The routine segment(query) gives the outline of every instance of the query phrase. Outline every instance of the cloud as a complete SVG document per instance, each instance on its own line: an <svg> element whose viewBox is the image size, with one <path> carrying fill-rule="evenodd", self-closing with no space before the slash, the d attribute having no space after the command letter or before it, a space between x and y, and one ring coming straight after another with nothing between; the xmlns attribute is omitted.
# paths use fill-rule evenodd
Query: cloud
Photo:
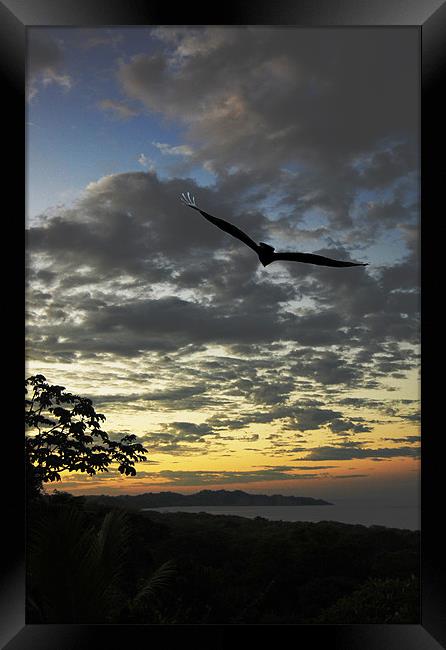
<svg viewBox="0 0 446 650"><path fill-rule="evenodd" d="M82 40L80 45L83 49L88 50L99 47L114 47L123 41L124 39L123 35L113 30L91 30L91 35L88 35L88 29L82 29Z"/></svg>
<svg viewBox="0 0 446 650"><path fill-rule="evenodd" d="M199 424L188 422L178 422L174 421L164 426L168 430L173 430L178 438L185 440L199 440L206 436L214 436L216 435L212 429L205 423Z"/></svg>
<svg viewBox="0 0 446 650"><path fill-rule="evenodd" d="M421 441L421 436L417 435L412 435L410 436L399 437L389 438L384 438L385 441L388 441L396 443L407 443L420 445L419 444Z"/></svg>
<svg viewBox="0 0 446 650"><path fill-rule="evenodd" d="M355 423L350 420L344 420L340 418L332 420L330 424L330 428L333 433L343 433L348 431L352 431L354 433L360 433L372 431L372 427L362 424Z"/></svg>
<svg viewBox="0 0 446 650"><path fill-rule="evenodd" d="M221 176L234 164L246 169L279 168L293 159L314 165L345 161L351 175L354 170L366 187L388 181L390 174L397 175L405 172L408 163L401 139L417 125L417 81L412 72L417 65L415 37L407 29L398 34L368 30L336 30L329 34L324 30L299 31L280 28L249 28L242 28L153 30L152 36L161 40L165 46L150 54L142 53L119 65L118 78L124 92L150 110L183 122L190 142L198 145L196 159L207 163ZM396 133L403 135L392 145L390 138ZM324 202L331 203L327 190Z"/></svg>
<svg viewBox="0 0 446 650"><path fill-rule="evenodd" d="M164 155L183 156L191 156L193 153L193 149L188 145L182 145L172 146L165 143L155 142L151 143Z"/></svg>
<svg viewBox="0 0 446 650"><path fill-rule="evenodd" d="M36 96L41 86L47 86L53 83L60 86L63 90L68 90L72 87L73 81L70 75L61 71L63 64L63 52L59 44L52 38L36 29L30 29L28 33L27 72L27 95L29 102Z"/></svg>
<svg viewBox="0 0 446 650"><path fill-rule="evenodd" d="M271 481L296 479L309 480L313 480L318 478L319 474L311 472L296 474L292 467L279 467L261 470L243 471L215 471L177 470L163 470L159 472L145 473L143 474L139 472L137 474L141 479L150 478L154 483L167 481L171 484L188 486L199 485L210 485L246 483L253 483Z"/></svg>
<svg viewBox="0 0 446 650"><path fill-rule="evenodd" d="M330 478L337 479L347 479L364 478L370 476L367 474L346 474L342 475L335 475Z"/></svg>
<svg viewBox="0 0 446 650"><path fill-rule="evenodd" d="M130 483L132 488L136 486L140 489L144 486L148 491L154 486L168 487L185 486L202 486L237 485L296 480L316 480L322 476L316 472L296 473L292 467L282 466L261 469L244 471L220 471L176 470L163 470L156 472L138 469L136 476L131 479L124 479L118 472L113 470L90 477L82 474L70 474L65 477L62 484L65 489L88 486L92 489L106 487L111 490L118 479ZM119 492L122 487L118 487Z"/></svg>
<svg viewBox="0 0 446 650"><path fill-rule="evenodd" d="M375 449L359 447L354 444L349 444L341 446L323 446L311 449L306 456L302 457L296 460L315 461L346 460L370 458L378 458L411 457L419 457L419 449L411 447L379 448Z"/></svg>
<svg viewBox="0 0 446 650"><path fill-rule="evenodd" d="M299 470L308 470L310 467L312 471L319 470L323 470L336 468L339 466L335 465L324 465L318 466L314 465L310 466L294 466L294 469Z"/></svg>
<svg viewBox="0 0 446 650"><path fill-rule="evenodd" d="M321 409L309 406L296 406L293 410L293 414L285 428L296 429L300 431L316 430L329 423L334 419L336 419L343 414L338 411L334 411L330 409Z"/></svg>
<svg viewBox="0 0 446 650"><path fill-rule="evenodd" d="M143 167L148 169L148 170L153 172L155 169L153 161L143 153L142 152L138 158L138 163Z"/></svg>
<svg viewBox="0 0 446 650"><path fill-rule="evenodd" d="M161 27L153 30L152 33L159 40L171 46L171 62L181 65L183 60L190 57L203 57L213 50L217 48L227 41L227 32L225 28L201 28L198 30L185 30L181 28L174 28L170 27L166 28Z"/></svg>
<svg viewBox="0 0 446 650"><path fill-rule="evenodd" d="M299 373L299 375L311 378L323 384L344 384L353 385L361 378L361 367L356 365L338 353L328 350L315 350L309 347L302 347L290 353L291 369ZM321 336L329 342L330 338L330 333L339 336L337 330L341 325L341 319L335 312L325 313L326 323L322 315L308 316L306 320L309 332L301 342L306 344L315 339L314 334L320 332L323 327L326 334Z"/></svg>
<svg viewBox="0 0 446 650"><path fill-rule="evenodd" d="M193 211L187 211L177 200L185 184L179 180L161 181L153 172L111 175L91 184L74 208L60 210L59 214L28 230L28 244L32 260L47 260L34 271L40 275L38 290L45 288L42 272L51 280L60 315L69 312L75 303L82 320L58 326L53 319L45 322L46 334L62 335L65 340L57 345L60 352L113 352L119 355L136 355L146 351L157 351L215 344L238 346L245 354L256 345L272 345L281 341L293 341L298 345L285 361L295 376L326 384L354 385L368 377L369 386L390 372L405 372L419 363L409 350L399 347L404 340L413 345L418 342L417 302L403 305L408 317L402 319L395 297L400 278L391 286L389 275L373 277L363 271L336 275L321 267L311 268L312 280L307 282L308 269L295 271L291 265L261 271L251 251L209 224ZM252 388L259 399L282 400L292 387L290 378ZM229 218L261 237L269 221L263 214L246 214ZM303 298L313 300L317 306L316 310L301 309L298 302ZM101 299L91 304L81 298L81 287L88 287L88 296ZM219 192L206 191L207 203L217 205ZM383 357L378 354L387 353L386 365ZM37 323L29 329L36 332Z"/></svg>
<svg viewBox="0 0 446 650"><path fill-rule="evenodd" d="M119 404L132 403L134 408L135 403L140 403L142 409L147 409L149 404L155 405L159 408L171 410L193 408L199 408L212 402L211 398L206 396L207 388L205 384L201 383L191 385L177 385L161 390L127 394L96 395L93 400L97 406L114 405Z"/></svg>
<svg viewBox="0 0 446 650"><path fill-rule="evenodd" d="M132 108L125 103L109 99L102 99L98 104L98 108L106 112L108 112L116 119L122 120L126 120L139 114L139 111Z"/></svg>

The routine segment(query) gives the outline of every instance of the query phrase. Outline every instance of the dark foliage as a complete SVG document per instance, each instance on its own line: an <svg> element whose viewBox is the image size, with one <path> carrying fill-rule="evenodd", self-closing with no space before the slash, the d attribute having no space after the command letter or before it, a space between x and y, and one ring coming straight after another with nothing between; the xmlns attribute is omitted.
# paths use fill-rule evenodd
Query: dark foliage
<svg viewBox="0 0 446 650"><path fill-rule="evenodd" d="M419 624L419 532L327 522L313 523L273 521L220 515L123 511L95 504L90 500L57 494L46 499L33 511L30 526L28 597L28 622L90 622L192 624L398 623Z"/></svg>
<svg viewBox="0 0 446 650"><path fill-rule="evenodd" d="M175 572L174 564L168 561L156 566L150 551L150 545L143 540L134 517L123 510L87 510L82 499L66 494L57 493L34 504L28 519L27 560L27 623L110 623L134 621L156 623L164 622L162 613L158 610L157 598L170 582ZM149 525L145 533L157 528Z"/></svg>
<svg viewBox="0 0 446 650"><path fill-rule="evenodd" d="M259 518L253 520L239 517L184 513L164 513L148 512L145 516L153 522L168 524L171 532L168 538L151 549L158 562L173 556L178 567L175 597L179 604L169 603L171 614L178 623L315 623L340 600L343 614L336 622L369 623L382 616L381 622L418 623L419 534L412 531L327 522L314 523L270 521ZM357 592L360 598L367 598L367 606L354 608ZM381 582L386 585L386 597L379 587ZM187 603L187 611L180 604ZM369 585L375 584L374 592Z"/></svg>

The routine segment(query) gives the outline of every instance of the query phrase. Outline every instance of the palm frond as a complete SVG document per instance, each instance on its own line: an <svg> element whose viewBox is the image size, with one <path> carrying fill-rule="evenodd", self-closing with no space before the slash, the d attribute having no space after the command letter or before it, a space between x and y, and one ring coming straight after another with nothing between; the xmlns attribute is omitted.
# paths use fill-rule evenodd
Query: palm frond
<svg viewBox="0 0 446 650"><path fill-rule="evenodd" d="M154 571L154 572L140 589L132 601L134 607L138 607L146 601L157 596L166 589L176 572L175 563L171 560L164 563Z"/></svg>

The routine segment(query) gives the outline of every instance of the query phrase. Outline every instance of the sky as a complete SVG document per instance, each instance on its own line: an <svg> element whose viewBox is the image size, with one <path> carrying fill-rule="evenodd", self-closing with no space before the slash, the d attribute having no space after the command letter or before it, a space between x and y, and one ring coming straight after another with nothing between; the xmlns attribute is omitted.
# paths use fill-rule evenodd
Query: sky
<svg viewBox="0 0 446 650"><path fill-rule="evenodd" d="M420 441L419 402L419 85L418 32L415 28L147 27L113 28L29 28L27 75L27 262L26 371L93 400L96 410L107 415L103 428L112 438L133 432L148 450L146 463L138 463L136 478L121 477L116 469L91 477L78 473L66 474L56 487L77 494L112 494L170 490L186 493L204 489L242 489L249 492L291 494L330 499L351 497L413 504L418 497ZM287 251L313 252L339 259L369 263L367 267L329 268L293 262L277 262L263 269L254 252L180 203L179 196L189 190L203 210L233 223L257 240Z"/></svg>

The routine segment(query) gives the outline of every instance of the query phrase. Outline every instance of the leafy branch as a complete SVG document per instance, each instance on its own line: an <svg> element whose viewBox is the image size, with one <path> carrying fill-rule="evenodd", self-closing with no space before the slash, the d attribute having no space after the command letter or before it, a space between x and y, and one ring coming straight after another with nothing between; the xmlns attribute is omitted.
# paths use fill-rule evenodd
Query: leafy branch
<svg viewBox="0 0 446 650"><path fill-rule="evenodd" d="M49 384L43 375L38 374L25 380L25 425L27 429L25 443L28 466L33 468L39 482L61 481L61 471L82 472L92 475L108 470L110 464L117 463L119 472L130 477L136 474L135 463L146 460L146 449L137 440L136 434L124 435L119 441L111 440L108 434L101 429L101 423L106 420L105 415L96 412L90 399L67 392L63 386Z"/></svg>

